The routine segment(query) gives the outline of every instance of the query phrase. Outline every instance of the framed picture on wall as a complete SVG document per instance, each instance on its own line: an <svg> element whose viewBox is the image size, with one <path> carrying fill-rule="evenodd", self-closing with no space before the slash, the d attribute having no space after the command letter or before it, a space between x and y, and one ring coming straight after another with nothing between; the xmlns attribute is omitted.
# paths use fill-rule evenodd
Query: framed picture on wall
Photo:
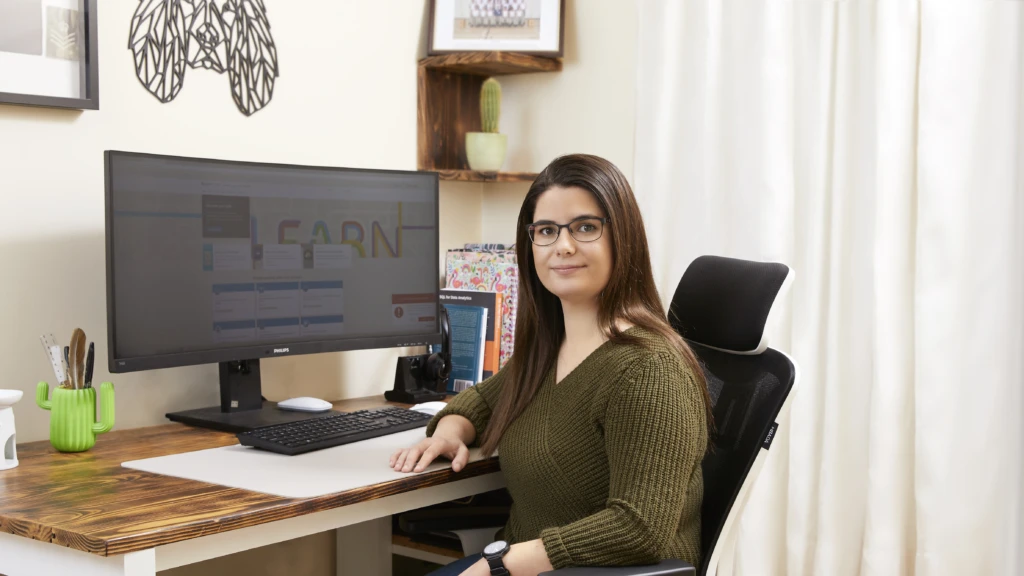
<svg viewBox="0 0 1024 576"><path fill-rule="evenodd" d="M553 57L563 57L564 13L564 0L430 0L428 32L428 55L435 55L455 52L478 51L509 51Z"/></svg>
<svg viewBox="0 0 1024 576"><path fill-rule="evenodd" d="M0 0L0 103L94 110L99 109L97 46L97 0Z"/></svg>

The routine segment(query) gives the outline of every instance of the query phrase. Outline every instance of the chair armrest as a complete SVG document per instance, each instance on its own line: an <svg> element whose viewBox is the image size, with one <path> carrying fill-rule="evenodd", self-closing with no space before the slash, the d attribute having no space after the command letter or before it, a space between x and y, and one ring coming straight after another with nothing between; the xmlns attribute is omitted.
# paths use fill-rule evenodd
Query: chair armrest
<svg viewBox="0 0 1024 576"><path fill-rule="evenodd" d="M399 515L399 526L402 531L408 534L420 534L445 531L468 530L480 528L500 528L508 522L509 508L501 506L492 507L445 508L416 510Z"/></svg>
<svg viewBox="0 0 1024 576"><path fill-rule="evenodd" d="M613 567L573 567L541 573L537 576L696 576L697 570L690 564L681 560L669 559L653 565Z"/></svg>

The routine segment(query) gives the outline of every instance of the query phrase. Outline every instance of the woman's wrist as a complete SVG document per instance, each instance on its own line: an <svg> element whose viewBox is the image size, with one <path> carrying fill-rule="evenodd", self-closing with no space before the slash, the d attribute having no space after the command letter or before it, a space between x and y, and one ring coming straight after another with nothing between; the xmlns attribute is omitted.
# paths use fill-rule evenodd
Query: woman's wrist
<svg viewBox="0 0 1024 576"><path fill-rule="evenodd" d="M553 570L542 540L537 539L512 545L503 559L503 563L512 576L534 576L542 572Z"/></svg>
<svg viewBox="0 0 1024 576"><path fill-rule="evenodd" d="M475 438L475 430L471 421L461 415L453 414L449 414L440 418L432 436L443 436L450 439L462 442L468 446Z"/></svg>

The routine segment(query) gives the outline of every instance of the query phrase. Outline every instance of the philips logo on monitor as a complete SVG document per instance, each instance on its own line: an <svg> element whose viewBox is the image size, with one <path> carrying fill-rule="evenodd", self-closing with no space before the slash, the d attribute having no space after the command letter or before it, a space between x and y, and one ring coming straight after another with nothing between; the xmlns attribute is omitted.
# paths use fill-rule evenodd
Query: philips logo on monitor
<svg viewBox="0 0 1024 576"><path fill-rule="evenodd" d="M283 353L287 353L289 352L289 348L275 348L274 350L273 348L273 353L278 354Z"/></svg>

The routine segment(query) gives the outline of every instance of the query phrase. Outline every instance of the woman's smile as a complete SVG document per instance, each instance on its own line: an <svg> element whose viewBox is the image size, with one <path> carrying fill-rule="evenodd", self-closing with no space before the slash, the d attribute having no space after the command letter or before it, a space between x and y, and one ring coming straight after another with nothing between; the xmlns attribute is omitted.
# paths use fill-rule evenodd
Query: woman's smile
<svg viewBox="0 0 1024 576"><path fill-rule="evenodd" d="M578 264L574 265L563 264L561 265L557 265L550 268L553 272L561 276L569 276L584 269L586 266Z"/></svg>

